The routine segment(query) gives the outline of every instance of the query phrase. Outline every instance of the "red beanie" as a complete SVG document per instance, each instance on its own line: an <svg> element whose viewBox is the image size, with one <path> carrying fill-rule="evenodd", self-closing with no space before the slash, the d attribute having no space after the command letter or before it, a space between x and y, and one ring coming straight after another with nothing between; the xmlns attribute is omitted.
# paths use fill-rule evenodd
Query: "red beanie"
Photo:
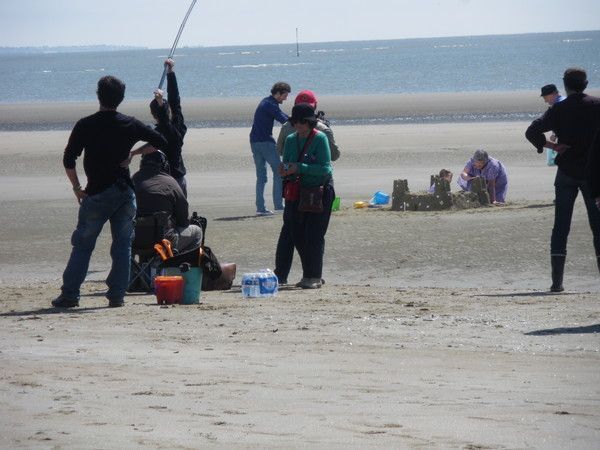
<svg viewBox="0 0 600 450"><path fill-rule="evenodd" d="M310 104L313 108L316 108L317 103L317 99L315 95L312 91L308 90L301 90L297 95L295 99L295 105L302 103L306 103Z"/></svg>

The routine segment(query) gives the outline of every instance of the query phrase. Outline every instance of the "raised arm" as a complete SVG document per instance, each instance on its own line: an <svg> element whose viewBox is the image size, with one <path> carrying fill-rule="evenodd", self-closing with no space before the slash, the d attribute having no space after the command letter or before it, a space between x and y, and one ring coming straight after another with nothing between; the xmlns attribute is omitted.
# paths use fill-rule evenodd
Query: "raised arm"
<svg viewBox="0 0 600 450"><path fill-rule="evenodd" d="M164 62L167 67L167 91L168 101L171 111L171 123L176 127L180 134L184 135L186 128L185 124L181 106L181 101L179 92L177 79L174 70L174 62L172 59L168 59Z"/></svg>

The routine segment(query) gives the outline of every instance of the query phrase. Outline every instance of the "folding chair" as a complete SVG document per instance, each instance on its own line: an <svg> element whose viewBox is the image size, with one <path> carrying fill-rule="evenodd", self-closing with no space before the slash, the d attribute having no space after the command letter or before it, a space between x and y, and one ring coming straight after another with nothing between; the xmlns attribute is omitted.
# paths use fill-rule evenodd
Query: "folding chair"
<svg viewBox="0 0 600 450"><path fill-rule="evenodd" d="M153 290L151 269L160 259L154 249L154 245L161 242L170 227L170 215L166 212L162 211L149 215L136 217L135 231L135 235L132 245L131 259L130 280L127 292L150 292Z"/></svg>

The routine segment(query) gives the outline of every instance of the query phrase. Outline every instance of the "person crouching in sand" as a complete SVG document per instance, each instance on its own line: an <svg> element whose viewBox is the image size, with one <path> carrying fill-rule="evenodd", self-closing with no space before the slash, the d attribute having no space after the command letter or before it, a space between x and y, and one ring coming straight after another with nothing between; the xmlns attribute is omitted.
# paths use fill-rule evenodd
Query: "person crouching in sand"
<svg viewBox="0 0 600 450"><path fill-rule="evenodd" d="M439 178L448 181L450 184L453 178L453 174L450 170L446 169L441 169L439 173ZM435 191L435 184L432 184L429 189L428 192L430 193L434 193Z"/></svg>
<svg viewBox="0 0 600 450"><path fill-rule="evenodd" d="M496 206L504 204L508 187L508 182L506 169L499 160L489 157L486 151L480 149L475 152L473 157L467 163L461 174L458 178L457 183L464 191L471 191L471 180L477 177L483 177L486 181L491 203Z"/></svg>

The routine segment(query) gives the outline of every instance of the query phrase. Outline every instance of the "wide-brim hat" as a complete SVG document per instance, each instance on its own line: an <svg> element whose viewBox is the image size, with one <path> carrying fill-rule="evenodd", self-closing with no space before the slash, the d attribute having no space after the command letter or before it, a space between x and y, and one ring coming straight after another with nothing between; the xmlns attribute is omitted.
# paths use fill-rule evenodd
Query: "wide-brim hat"
<svg viewBox="0 0 600 450"><path fill-rule="evenodd" d="M317 120L314 109L310 104L306 103L299 103L292 108L292 114L289 121L294 122L305 120L312 123L316 123Z"/></svg>

